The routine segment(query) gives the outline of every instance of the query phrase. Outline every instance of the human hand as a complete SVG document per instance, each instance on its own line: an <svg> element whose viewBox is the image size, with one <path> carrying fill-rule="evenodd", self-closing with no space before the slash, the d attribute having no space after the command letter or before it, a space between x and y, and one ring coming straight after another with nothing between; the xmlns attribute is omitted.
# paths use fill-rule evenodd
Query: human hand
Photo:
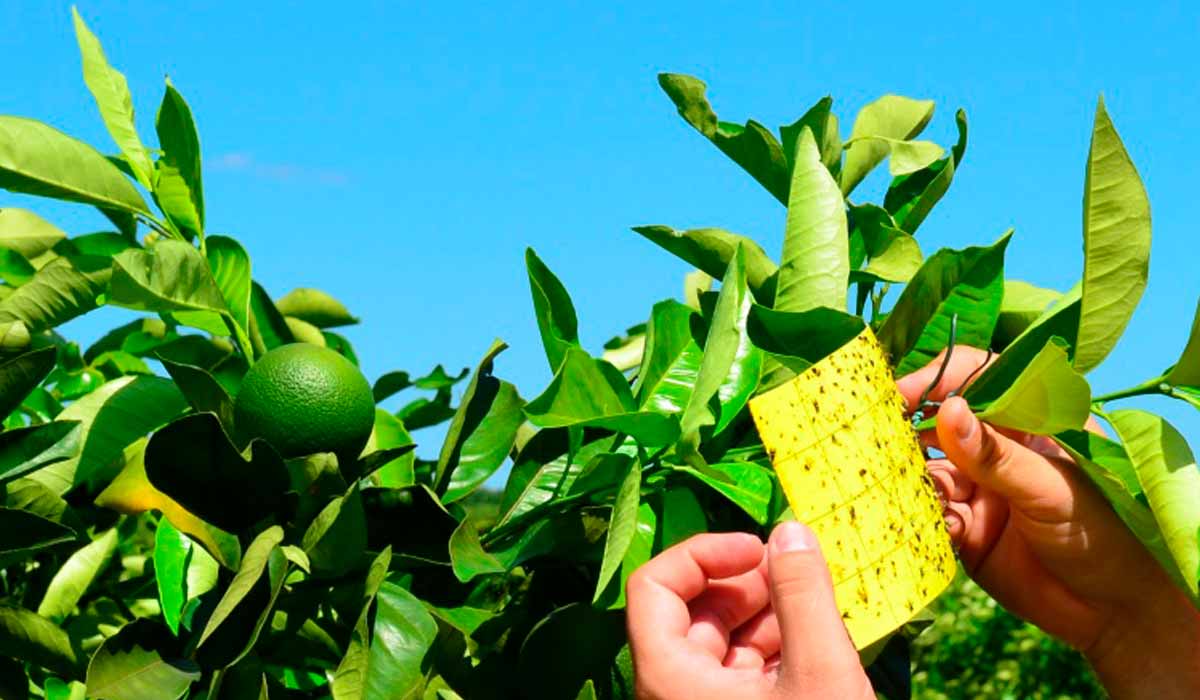
<svg viewBox="0 0 1200 700"><path fill-rule="evenodd" d="M1084 652L1113 697L1200 697L1200 615L1155 560L1122 523L1111 507L1066 453L1048 438L1001 430L979 422L962 398L949 398L939 407L936 430L923 433L921 441L944 452L946 459L929 461L929 469L945 500L947 524L966 571L1004 607ZM986 358L982 351L958 347L941 381L929 394L936 402L961 384ZM911 410L936 373L941 359L897 382Z"/></svg>
<svg viewBox="0 0 1200 700"><path fill-rule="evenodd" d="M767 546L753 535L742 533L700 534L666 550L635 572L627 582L627 624L635 672L637 696L645 700L689 699L756 700L771 698L875 698L836 606L830 575L812 530L796 522L785 522L776 527Z"/></svg>

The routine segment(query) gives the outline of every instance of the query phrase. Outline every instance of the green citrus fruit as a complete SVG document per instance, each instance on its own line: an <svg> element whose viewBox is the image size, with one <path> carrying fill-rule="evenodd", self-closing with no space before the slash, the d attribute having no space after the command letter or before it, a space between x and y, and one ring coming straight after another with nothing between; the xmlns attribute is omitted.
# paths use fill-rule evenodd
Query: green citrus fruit
<svg viewBox="0 0 1200 700"><path fill-rule="evenodd" d="M290 458L321 452L334 452L342 458L357 458L372 432L375 410L371 387L355 365L335 351L306 343L292 343L270 350L246 373L234 404L234 419L236 431L243 444L254 438L263 438L285 457Z"/></svg>

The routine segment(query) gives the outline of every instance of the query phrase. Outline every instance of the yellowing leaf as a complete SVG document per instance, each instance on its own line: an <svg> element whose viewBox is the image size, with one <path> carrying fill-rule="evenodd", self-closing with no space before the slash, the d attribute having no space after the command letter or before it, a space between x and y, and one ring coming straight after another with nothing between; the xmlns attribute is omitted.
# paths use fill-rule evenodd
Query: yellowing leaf
<svg viewBox="0 0 1200 700"><path fill-rule="evenodd" d="M95 505L131 515L135 515L152 510L158 510L175 528L199 541L225 567L237 570L240 557L240 547L235 537L199 519L152 485L146 475L144 457L147 440L143 438L125 450L125 464L121 472L95 499Z"/></svg>
<svg viewBox="0 0 1200 700"><path fill-rule="evenodd" d="M751 400L750 409L794 515L816 532L833 577L837 603L854 644L861 650L904 624L940 594L954 577L957 568L951 542L945 530L941 504L928 477L916 434L904 418L904 406L882 348L869 328L849 342L790 381Z"/></svg>

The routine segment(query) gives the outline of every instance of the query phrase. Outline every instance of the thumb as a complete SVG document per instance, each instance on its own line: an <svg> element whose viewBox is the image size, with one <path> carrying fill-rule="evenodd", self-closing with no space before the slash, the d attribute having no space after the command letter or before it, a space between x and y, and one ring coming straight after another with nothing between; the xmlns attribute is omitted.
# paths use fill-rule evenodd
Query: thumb
<svg viewBox="0 0 1200 700"><path fill-rule="evenodd" d="M768 548L768 566L772 605L779 623L781 640L781 661L780 682L790 692L815 697L850 697L842 692L851 687L860 688L867 682L857 653L850 640L835 601L831 577L814 533L800 522L788 521L777 526L771 535Z"/></svg>
<svg viewBox="0 0 1200 700"><path fill-rule="evenodd" d="M937 433L939 447L950 461L976 483L1000 495L1014 508L1036 519L1056 521L1069 518L1072 499L1072 478L1061 463L1026 447L1000 433L991 426L983 423L973 414L965 400L957 397L945 401L938 412Z"/></svg>

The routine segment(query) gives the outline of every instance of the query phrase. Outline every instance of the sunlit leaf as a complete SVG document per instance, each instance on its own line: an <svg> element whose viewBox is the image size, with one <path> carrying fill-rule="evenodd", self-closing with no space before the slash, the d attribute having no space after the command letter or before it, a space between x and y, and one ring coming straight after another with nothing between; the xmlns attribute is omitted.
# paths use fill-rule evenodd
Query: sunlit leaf
<svg viewBox="0 0 1200 700"><path fill-rule="evenodd" d="M89 696L106 700L174 700L183 696L192 683L200 679L201 670L194 662L184 658L182 644L174 639L163 627L148 619L140 619L130 623L104 642L89 663L86 683Z"/></svg>
<svg viewBox="0 0 1200 700"><path fill-rule="evenodd" d="M376 599L377 608L372 632L365 684L364 700L386 700L399 697L408 697L422 686L424 679L422 661L437 635L437 624L419 599L403 588L391 583L384 583L379 589Z"/></svg>
<svg viewBox="0 0 1200 700"><path fill-rule="evenodd" d="M205 213L203 187L201 172L201 152L199 138L190 107L168 78L163 98L156 116L156 130L163 153L158 163L159 180L155 189L160 204L166 213L177 224L199 234L204 231ZM176 184L173 195L164 197L163 174L167 175L168 181Z"/></svg>
<svg viewBox="0 0 1200 700"><path fill-rule="evenodd" d="M360 320L353 316L343 304L325 292L311 288L297 288L287 293L276 302L276 306L283 315L297 318L321 329L358 324Z"/></svg>
<svg viewBox="0 0 1200 700"><path fill-rule="evenodd" d="M881 139L906 140L915 138L924 128L932 117L935 103L927 100L918 100L896 95L886 95L862 108L856 117L850 136L841 172L841 191L848 195L889 153L889 145ZM869 139L862 137L879 137Z"/></svg>
<svg viewBox="0 0 1200 700"><path fill-rule="evenodd" d="M531 249L526 250L526 265L538 326L551 371L557 371L570 347L579 347L576 313L568 292L560 281Z"/></svg>
<svg viewBox="0 0 1200 700"><path fill-rule="evenodd" d="M118 531L113 527L87 545L70 555L52 578L37 609L38 614L49 619L59 622L72 612L80 600L100 574L117 548Z"/></svg>
<svg viewBox="0 0 1200 700"><path fill-rule="evenodd" d="M773 304L778 267L757 243L746 237L717 228L704 228L679 231L666 226L654 225L634 227L634 231L717 280L723 277L736 250L740 244L744 251L747 283L759 304Z"/></svg>
<svg viewBox="0 0 1200 700"><path fill-rule="evenodd" d="M67 633L52 622L31 611L7 605L0 605L0 656L19 659L34 666L48 669L61 676L72 679L82 677L80 660Z"/></svg>
<svg viewBox="0 0 1200 700"><path fill-rule="evenodd" d="M604 552L593 598L593 604L599 600L612 577L619 569L635 536L636 531L642 473L640 464L637 460L629 459L627 473L622 481L613 504L605 540Z"/></svg>

